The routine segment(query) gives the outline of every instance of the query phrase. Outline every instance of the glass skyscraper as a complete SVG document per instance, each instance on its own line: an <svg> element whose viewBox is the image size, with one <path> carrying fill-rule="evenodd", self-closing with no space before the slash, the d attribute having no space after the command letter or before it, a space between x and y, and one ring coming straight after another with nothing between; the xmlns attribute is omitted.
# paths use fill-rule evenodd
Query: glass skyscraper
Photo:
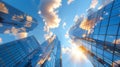
<svg viewBox="0 0 120 67"><path fill-rule="evenodd" d="M34 36L30 36L30 37L25 38L11 42L4 44L0 45L0 67L35 67L35 66L37 67L38 63L40 65L38 66L47 67L61 67L62 63L61 65L61 47L60 42L57 37L52 38L54 37L52 37L46 41L42 44L40 45Z"/></svg>
<svg viewBox="0 0 120 67"><path fill-rule="evenodd" d="M55 38L52 42L48 42L53 38L55 37L53 35L53 37L49 39L42 44L41 44L43 51L43 55L45 55L45 57L39 61L40 66L43 67L62 67L62 63L61 54L61 46L60 42L56 36ZM41 60L46 59L43 61ZM46 49L46 50L45 51L45 49ZM42 62L44 63L41 63Z"/></svg>
<svg viewBox="0 0 120 67"><path fill-rule="evenodd" d="M62 67L61 60L61 50L60 41L59 43L58 39L56 39L50 44L55 46L52 46L55 48L52 48L52 50L48 58L45 62L46 63L42 64L42 67Z"/></svg>
<svg viewBox="0 0 120 67"><path fill-rule="evenodd" d="M80 43L83 44L80 46L83 46L88 53L88 57L91 61L95 67L120 67L120 0L114 0L114 1L104 7L96 12L95 12L92 14L88 16L88 20L91 20L95 18L96 19L95 22L95 27L93 28L93 32L90 34L89 34L85 32L86 35L88 36L83 37L79 37L82 35L84 34L75 35L73 34L78 34L73 31L75 31L74 29L71 33L70 31L71 36L74 36L74 38L80 39ZM81 32L80 30L79 32Z"/></svg>
<svg viewBox="0 0 120 67"><path fill-rule="evenodd" d="M28 64L29 62L32 58L38 51L39 49L40 51L40 46L36 39L32 36L30 37L29 37L22 39L11 42L1 45L0 46L0 67L22 67Z"/></svg>
<svg viewBox="0 0 120 67"><path fill-rule="evenodd" d="M38 24L36 19L24 12L23 12L20 10L16 8L15 8L12 6L1 0L0 1L0 33L6 33L4 32L13 29L11 28L19 29L18 33L19 32L27 32L33 30Z"/></svg>

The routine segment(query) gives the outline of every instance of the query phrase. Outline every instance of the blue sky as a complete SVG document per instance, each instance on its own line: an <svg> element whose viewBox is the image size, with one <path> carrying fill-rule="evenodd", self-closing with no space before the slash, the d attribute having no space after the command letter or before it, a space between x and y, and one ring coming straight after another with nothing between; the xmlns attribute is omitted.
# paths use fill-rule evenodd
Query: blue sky
<svg viewBox="0 0 120 67"><path fill-rule="evenodd" d="M75 0L70 4L66 3L69 1L67 0L62 0L61 2L61 6L58 8L57 9L58 13L57 14L61 20L59 24L59 27L53 28L49 30L54 33L57 37L58 35L58 37L61 42L62 47L69 47L71 43L69 43L69 41L70 39L65 37L66 32L70 30L68 29L75 23L74 20L74 19L76 15L80 16L81 14L85 14L86 16L87 12L86 12L89 7L90 7L91 1L92 0ZM44 18L43 19L42 14L38 14L38 11L42 8L40 7L41 3L41 2L38 1L40 0L2 0L4 1L15 7L24 12L29 14L37 19L39 24L34 30L29 32L28 36L33 35L37 38L37 40L41 43L45 41L44 34L46 34L46 31L45 33L44 28L45 24L43 20ZM92 67L91 62L90 64L89 60L85 60L82 62L77 62L77 63L73 61L72 60L70 56L68 55L70 54L63 54L63 67L89 67L87 66ZM9 34L0 34L1 39L2 37L2 43L0 44L12 41L18 39L14 36ZM63 28L63 23L66 23L65 28Z"/></svg>

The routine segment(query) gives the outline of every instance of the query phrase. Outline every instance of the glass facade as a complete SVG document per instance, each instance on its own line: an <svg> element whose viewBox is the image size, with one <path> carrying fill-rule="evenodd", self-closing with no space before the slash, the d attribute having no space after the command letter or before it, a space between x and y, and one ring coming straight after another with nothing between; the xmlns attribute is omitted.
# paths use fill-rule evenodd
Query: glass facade
<svg viewBox="0 0 120 67"><path fill-rule="evenodd" d="M62 67L61 60L61 45L59 40L57 39L59 38L56 38L53 40L54 41L48 44L53 47L49 50L50 54L49 53L47 58L41 66L44 67ZM49 47L48 46L48 48L49 48ZM50 50L51 50L51 51L50 52Z"/></svg>
<svg viewBox="0 0 120 67"><path fill-rule="evenodd" d="M60 42L57 37L52 41L50 43L49 40L46 41L40 45L34 37L35 36L31 36L29 37L15 41L11 42L1 45L0 46L0 67L33 67L37 66L38 63L40 65L38 66L47 67L62 67L61 60L61 46Z"/></svg>
<svg viewBox="0 0 120 67"><path fill-rule="evenodd" d="M88 17L89 21L90 20L94 18L96 18L96 24L94 28L92 29L94 30L93 33L89 34L85 34L89 36L79 38L82 45L82 46L86 48L87 51L88 49L89 54L88 56L91 61L95 67L120 67L120 0L114 0L114 1L107 5L103 8L99 10L93 14L89 16ZM77 37L79 36L74 36ZM81 32L80 30L79 32ZM100 19L101 18L103 19ZM74 34L74 31L73 32Z"/></svg>
<svg viewBox="0 0 120 67"><path fill-rule="evenodd" d="M11 30L12 26L13 27L15 28L20 30L17 32L23 32L27 31L27 32L34 29L38 24L36 19L26 13L21 11L16 8L15 8L12 6L8 4L1 0L0 1L0 33L3 33L7 30Z"/></svg>
<svg viewBox="0 0 120 67"><path fill-rule="evenodd" d="M15 41L11 42L1 45L0 46L0 67L22 67L28 64L30 59L34 56L35 53L36 55L36 50L39 50L40 46L36 39L32 36L30 37L29 37Z"/></svg>

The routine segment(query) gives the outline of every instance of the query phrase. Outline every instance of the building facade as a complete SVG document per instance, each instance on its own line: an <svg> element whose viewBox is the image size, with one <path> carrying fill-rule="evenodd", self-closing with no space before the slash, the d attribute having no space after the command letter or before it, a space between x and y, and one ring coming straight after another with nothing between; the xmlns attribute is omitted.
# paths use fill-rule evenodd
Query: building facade
<svg viewBox="0 0 120 67"><path fill-rule="evenodd" d="M51 40L51 38L50 39L48 39L48 41L46 41L42 44L42 46L48 46L42 49L47 49L43 51L43 54L46 55L44 59L45 59L43 63L41 63L41 61L42 59L39 61L39 63L41 67L62 67L62 58L61 58L61 45L60 42L56 36L54 40L52 40L52 42L49 42L49 40ZM54 36L52 38L54 38ZM44 54L45 52L46 54ZM44 52L44 51L46 51Z"/></svg>
<svg viewBox="0 0 120 67"><path fill-rule="evenodd" d="M12 6L1 0L0 1L0 33L5 33L5 31L8 31L9 29L9 31L14 28L17 29L18 29L18 33L21 32L27 32L33 30L38 24L36 19L24 12L23 12L20 10L16 8L15 8Z"/></svg>
<svg viewBox="0 0 120 67"><path fill-rule="evenodd" d="M114 0L114 1L104 7L93 14L89 15L88 18L90 20L94 19L93 18L97 19L95 21L95 25L93 29L93 32L89 34L87 32L86 35L88 36L82 37L78 37L84 34L79 34L79 36L74 36L74 38L80 39L80 42L84 48L88 51L88 57L91 61L95 67L120 67L120 0ZM72 31L73 33L75 32L73 31Z"/></svg>
<svg viewBox="0 0 120 67"><path fill-rule="evenodd" d="M1 45L0 46L0 67L24 67L24 66L29 64L30 65L29 61L30 61L37 52L39 50L40 46L36 39L32 36L30 37L29 37L22 39L11 42Z"/></svg>
<svg viewBox="0 0 120 67"><path fill-rule="evenodd" d="M56 39L52 38L51 40L51 38L46 41L42 44L40 45L37 40L36 40L34 36L30 36L30 37L25 38L11 42L1 45L0 46L0 67L42 67L40 66L45 67L60 67L62 66L61 61L61 49L60 40L59 42L58 38L54 38Z"/></svg>

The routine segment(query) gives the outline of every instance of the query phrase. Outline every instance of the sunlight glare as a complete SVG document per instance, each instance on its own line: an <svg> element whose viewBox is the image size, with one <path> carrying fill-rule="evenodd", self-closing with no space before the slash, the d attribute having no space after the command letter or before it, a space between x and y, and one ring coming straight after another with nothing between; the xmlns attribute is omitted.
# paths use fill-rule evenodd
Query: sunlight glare
<svg viewBox="0 0 120 67"><path fill-rule="evenodd" d="M82 53L85 51L79 48L81 47L74 45L73 46L71 49L71 55L73 60L76 61L82 61L83 59L86 60L86 56Z"/></svg>

